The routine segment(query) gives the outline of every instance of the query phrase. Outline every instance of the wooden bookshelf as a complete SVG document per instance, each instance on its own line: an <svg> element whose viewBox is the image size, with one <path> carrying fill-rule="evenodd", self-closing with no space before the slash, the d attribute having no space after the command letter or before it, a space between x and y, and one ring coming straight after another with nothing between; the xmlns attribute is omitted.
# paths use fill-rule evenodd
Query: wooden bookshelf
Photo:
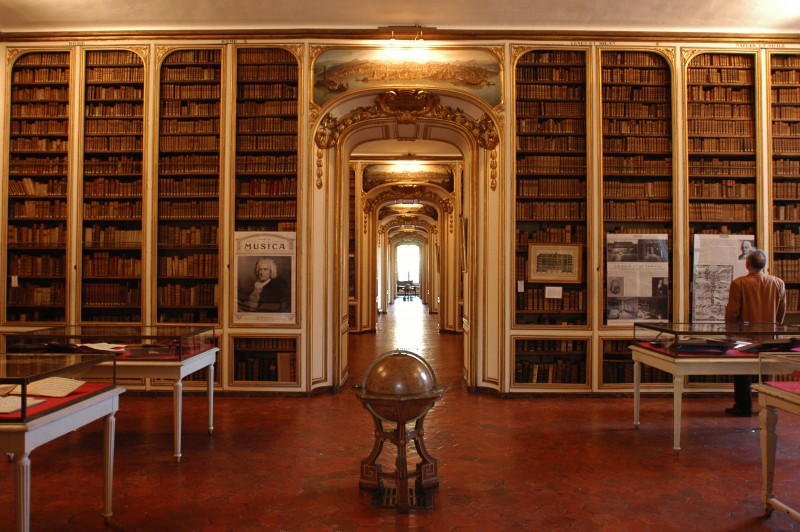
<svg viewBox="0 0 800 532"><path fill-rule="evenodd" d="M758 173L757 168L755 63L757 57L752 53L707 52L690 56L686 66L688 180L688 218L689 224L688 243L693 258L694 234L758 234L756 221Z"/></svg>
<svg viewBox="0 0 800 532"><path fill-rule="evenodd" d="M236 125L235 230L240 231L297 231L298 117L298 61L292 53L283 48L237 48Z"/></svg>
<svg viewBox="0 0 800 532"><path fill-rule="evenodd" d="M601 338L602 348L600 378L600 388L620 388L628 390L633 383L633 363L632 356L629 346L633 343L633 339ZM671 374L650 366L641 364L641 384L665 384L672 385L673 379Z"/></svg>
<svg viewBox="0 0 800 532"><path fill-rule="evenodd" d="M6 202L6 249L3 255L5 276L4 321L8 323L32 322L63 323L68 319L67 307L68 275L66 262L69 203L68 197L69 183L70 80L71 52L63 50L22 52L11 64L9 79L10 107L8 126L8 181Z"/></svg>
<svg viewBox="0 0 800 532"><path fill-rule="evenodd" d="M670 65L661 54L650 51L615 51L601 52L602 100L603 223L603 264L608 260L606 237L609 233L620 234L667 234L670 251L674 229L672 131L672 73ZM608 324L608 299L603 297L603 322ZM607 270L603 268L603 293L608 294ZM668 314L665 319L671 317L672 302L670 298L667 304ZM667 280L669 286L673 286L671 272Z"/></svg>
<svg viewBox="0 0 800 532"><path fill-rule="evenodd" d="M235 386L269 386L277 384L284 385L295 385L299 384L298 376L297 337L255 337L233 336L232 341L231 374L230 385Z"/></svg>
<svg viewBox="0 0 800 532"><path fill-rule="evenodd" d="M198 48L194 49L177 49L166 52L160 65L159 94L159 120L157 205L156 318L157 323L218 323L220 298L220 249L219 226L220 221L221 139L220 135L222 87L221 82L222 73L221 48Z"/></svg>
<svg viewBox="0 0 800 532"><path fill-rule="evenodd" d="M561 299L544 299L545 283L528 282L528 251L530 243L581 244L584 264L587 229L587 141L586 110L586 52L581 50L531 50L520 56L515 70L516 148L516 188L515 325L531 327L561 327L584 326L588 324L588 302L585 268L578 284L563 284Z"/></svg>
<svg viewBox="0 0 800 532"><path fill-rule="evenodd" d="M772 185L772 261L771 272L785 280L787 287L787 323L800 323L800 204L798 200L800 196L800 54L786 54L772 53L770 57L770 94L772 141L772 159L771 163Z"/></svg>
<svg viewBox="0 0 800 532"><path fill-rule="evenodd" d="M82 249L80 282L81 286L80 320L84 322L111 322L142 323L143 309L142 227L144 158L145 66L141 56L132 50L116 49L112 50L85 50L83 126L82 207L80 212Z"/></svg>
<svg viewBox="0 0 800 532"><path fill-rule="evenodd" d="M514 339L515 345L514 385L535 387L540 386L561 386L569 388L582 388L587 386L588 382L587 370L589 357L588 348L588 341L584 339L556 338L536 338L535 339L523 338Z"/></svg>

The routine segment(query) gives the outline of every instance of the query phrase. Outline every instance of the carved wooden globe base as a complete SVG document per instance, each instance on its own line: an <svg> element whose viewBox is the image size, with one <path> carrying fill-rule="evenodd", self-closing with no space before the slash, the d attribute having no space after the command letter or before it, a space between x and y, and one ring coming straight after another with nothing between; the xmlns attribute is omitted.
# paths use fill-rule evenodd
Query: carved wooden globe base
<svg viewBox="0 0 800 532"><path fill-rule="evenodd" d="M439 487L437 460L430 456L424 445L424 419L427 413L444 394L445 389L439 386L431 366L420 356L408 351L396 350L379 355L368 368L362 385L356 388L359 400L372 416L375 427L373 448L369 456L362 460L359 487L381 493L385 490L383 479L393 479L396 487L397 512L408 513L410 509L409 479L414 479L417 493ZM386 441L395 445L397 449L394 471L384 472L377 462ZM409 470L406 456L407 446L412 441L421 460L413 470ZM394 428L385 429L383 423L390 423ZM413 422L413 429L409 430L408 425Z"/></svg>

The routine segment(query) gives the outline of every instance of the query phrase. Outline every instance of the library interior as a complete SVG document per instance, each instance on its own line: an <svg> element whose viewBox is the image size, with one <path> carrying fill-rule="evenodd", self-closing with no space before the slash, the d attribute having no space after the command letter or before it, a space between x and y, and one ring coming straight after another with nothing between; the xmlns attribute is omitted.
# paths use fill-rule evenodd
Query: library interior
<svg viewBox="0 0 800 532"><path fill-rule="evenodd" d="M0 530L36 530L800 530L800 90L800 3L788 0L675 0L669 3L524 0L491 5L484 2L364 4L355 0L271 2L7 0L0 7L0 282L0 453ZM774 320L729 319L735 279L771 279L776 292Z"/></svg>

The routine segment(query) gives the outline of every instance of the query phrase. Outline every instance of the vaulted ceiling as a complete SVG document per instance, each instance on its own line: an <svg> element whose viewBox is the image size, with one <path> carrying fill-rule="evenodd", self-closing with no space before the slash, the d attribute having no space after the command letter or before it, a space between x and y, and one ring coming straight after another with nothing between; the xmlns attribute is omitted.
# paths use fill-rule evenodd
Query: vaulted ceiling
<svg viewBox="0 0 800 532"><path fill-rule="evenodd" d="M456 2L421 0L406 0L402 2L368 2L361 0L296 0L290 1L258 0L0 0L0 33L31 32L166 30L360 29L365 30L394 25L418 25L446 30L483 30L630 31L740 33L800 33L800 2L796 0L671 0L667 1L617 0L460 0Z"/></svg>

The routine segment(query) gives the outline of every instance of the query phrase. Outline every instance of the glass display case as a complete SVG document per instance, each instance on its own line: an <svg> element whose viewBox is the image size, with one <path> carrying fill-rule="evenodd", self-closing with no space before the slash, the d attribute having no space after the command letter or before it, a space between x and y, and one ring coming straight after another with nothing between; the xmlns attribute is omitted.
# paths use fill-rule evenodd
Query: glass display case
<svg viewBox="0 0 800 532"><path fill-rule="evenodd" d="M217 346L213 326L182 326L164 325L154 326L86 325L52 327L23 332L5 333L6 351L33 353L40 352L81 353L114 353L118 360L182 360Z"/></svg>
<svg viewBox="0 0 800 532"><path fill-rule="evenodd" d="M797 395L800 399L800 352L763 352L759 354L759 384L765 386L769 386L785 392ZM800 351L800 347L797 347L798 351Z"/></svg>
<svg viewBox="0 0 800 532"><path fill-rule="evenodd" d="M115 355L108 353L1 353L0 358L0 423L15 423L26 422L84 400L116 386ZM102 383L86 382L82 379L89 373L92 367L108 361L111 367L110 381Z"/></svg>
<svg viewBox="0 0 800 532"><path fill-rule="evenodd" d="M656 323L634 322L634 341L647 343L651 347L662 349L667 352L678 354L719 354L734 350L738 352L756 354L764 352L785 351L800 347L800 327L796 326L768 323L676 323L670 322Z"/></svg>

